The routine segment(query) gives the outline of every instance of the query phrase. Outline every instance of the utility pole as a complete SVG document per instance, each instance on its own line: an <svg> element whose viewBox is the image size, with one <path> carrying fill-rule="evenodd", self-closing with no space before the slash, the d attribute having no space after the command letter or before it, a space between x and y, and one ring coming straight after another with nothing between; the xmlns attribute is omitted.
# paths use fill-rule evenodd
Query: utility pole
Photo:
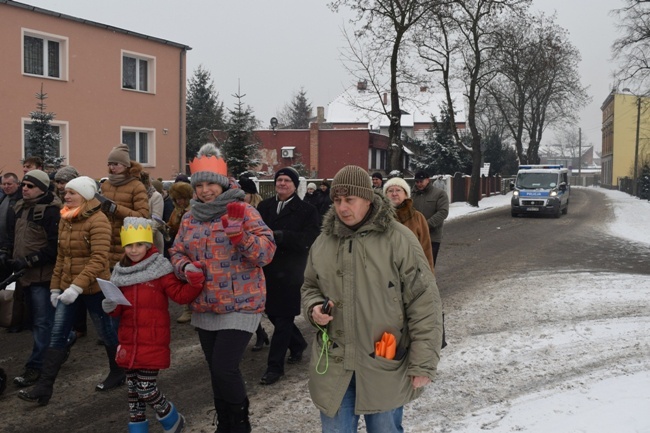
<svg viewBox="0 0 650 433"><path fill-rule="evenodd" d="M579 164L578 172L578 176L580 180L580 184L582 185L581 171L582 160L581 143L581 128L579 128L579 147L578 166Z"/></svg>
<svg viewBox="0 0 650 433"><path fill-rule="evenodd" d="M636 128L635 151L634 157L633 178L633 183L632 187L633 192L633 196L637 197L637 177L638 155L639 140L640 124L640 116L641 98L637 95L637 121Z"/></svg>

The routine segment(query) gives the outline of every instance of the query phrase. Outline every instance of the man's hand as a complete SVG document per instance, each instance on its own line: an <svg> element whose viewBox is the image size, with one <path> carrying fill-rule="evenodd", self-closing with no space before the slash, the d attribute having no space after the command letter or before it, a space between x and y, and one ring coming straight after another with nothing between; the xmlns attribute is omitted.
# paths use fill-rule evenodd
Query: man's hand
<svg viewBox="0 0 650 433"><path fill-rule="evenodd" d="M10 260L9 262L14 272L18 272L28 267L29 263L27 262L26 258L16 258L18 259Z"/></svg>
<svg viewBox="0 0 650 433"><path fill-rule="evenodd" d="M321 326L326 326L329 322L333 320L333 316L329 315L322 312L322 304L318 304L312 308L312 320L317 324ZM329 301L330 309L333 305L332 301Z"/></svg>
<svg viewBox="0 0 650 433"><path fill-rule="evenodd" d="M239 243L243 236L243 224L246 205L244 202L232 202L227 205L227 214L221 217L222 224L224 228L224 231L233 244Z"/></svg>
<svg viewBox="0 0 650 433"><path fill-rule="evenodd" d="M424 376L412 376L411 379L412 385L414 389L416 389L427 385L432 382L431 381L428 377Z"/></svg>

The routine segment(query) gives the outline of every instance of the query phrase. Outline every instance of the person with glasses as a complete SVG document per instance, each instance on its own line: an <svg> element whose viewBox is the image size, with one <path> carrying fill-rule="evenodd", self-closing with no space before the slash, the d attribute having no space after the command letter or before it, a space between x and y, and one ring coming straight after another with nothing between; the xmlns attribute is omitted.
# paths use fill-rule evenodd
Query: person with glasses
<svg viewBox="0 0 650 433"><path fill-rule="evenodd" d="M434 186L430 181L429 175L424 171L418 171L415 175L415 185L412 191L413 207L425 216L429 229L432 247L433 263L435 265L442 238L444 221L447 217L449 212L449 199L445 191Z"/></svg>
<svg viewBox="0 0 650 433"><path fill-rule="evenodd" d="M19 320L13 323L19 326L23 317L31 316L31 323L33 342L31 354L26 363L24 372L13 380L14 384L20 387L32 386L39 379L44 363L45 353L50 342L50 336L53 324L54 310L50 302L50 284L57 255L58 229L62 204L58 197L49 191L50 181L48 175L40 170L32 170L25 175L21 183L23 197L7 213L7 239L0 248L1 254L11 258L5 260L14 273L19 272L24 273L17 281L14 297L13 315Z"/></svg>

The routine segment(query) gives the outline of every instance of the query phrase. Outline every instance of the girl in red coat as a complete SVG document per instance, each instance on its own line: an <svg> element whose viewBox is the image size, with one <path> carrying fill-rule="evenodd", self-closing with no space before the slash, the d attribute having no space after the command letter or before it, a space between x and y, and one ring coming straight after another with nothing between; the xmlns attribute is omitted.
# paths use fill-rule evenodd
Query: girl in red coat
<svg viewBox="0 0 650 433"><path fill-rule="evenodd" d="M126 371L130 417L129 433L148 433L148 422L145 415L146 404L156 411L157 419L162 425L165 433L179 433L183 430L185 419L157 388L156 380L160 369L168 368L170 364L170 319L168 309L168 297L180 304L186 304L194 300L202 290L204 279L203 271L186 273L189 283L181 282L174 274L171 263L153 247L152 221L142 218L126 217L121 230L121 242L126 254L112 271L111 282L119 287L131 305L119 305L107 298L102 301L104 311L115 317L120 317L116 363ZM195 266L200 270L202 265L197 262Z"/></svg>

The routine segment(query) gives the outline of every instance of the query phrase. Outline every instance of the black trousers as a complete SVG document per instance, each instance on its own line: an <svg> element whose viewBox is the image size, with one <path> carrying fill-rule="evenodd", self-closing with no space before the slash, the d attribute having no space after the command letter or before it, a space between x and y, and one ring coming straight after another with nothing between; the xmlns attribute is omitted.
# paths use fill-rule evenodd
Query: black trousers
<svg viewBox="0 0 650 433"><path fill-rule="evenodd" d="M287 349L292 354L302 352L308 345L306 341L298 328L294 323L295 316L275 316L269 315L268 317L274 328L273 334L271 340L267 364L267 371L280 373L284 373L284 366Z"/></svg>
<svg viewBox="0 0 650 433"><path fill-rule="evenodd" d="M239 367L247 346L253 333L237 330L231 330L209 331L198 329L199 340L207 362L209 366L213 391L214 400L221 400L231 404L241 404L247 397L244 380Z"/></svg>
<svg viewBox="0 0 650 433"><path fill-rule="evenodd" d="M440 242L432 242L432 254L434 265L434 267L437 261L437 258L440 246Z"/></svg>

